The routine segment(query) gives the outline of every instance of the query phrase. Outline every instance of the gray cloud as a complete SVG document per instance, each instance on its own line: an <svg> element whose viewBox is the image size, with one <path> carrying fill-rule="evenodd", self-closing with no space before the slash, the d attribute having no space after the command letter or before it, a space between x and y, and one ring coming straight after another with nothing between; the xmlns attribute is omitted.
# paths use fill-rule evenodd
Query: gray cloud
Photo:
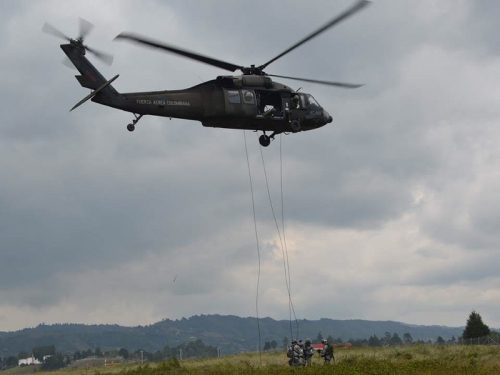
<svg viewBox="0 0 500 375"><path fill-rule="evenodd" d="M121 92L183 88L226 73L212 67L125 43L111 41L121 30L133 31L237 64L265 63L352 3L319 1L312 6L296 2L255 2L250 8L234 2L93 2L31 2L3 2L0 8L0 55L4 74L0 78L0 108L4 117L0 133L0 317L0 331L46 322L81 321L91 323L147 324L162 318L207 313L251 315L254 308L257 259L243 132L205 128L194 122L145 117L132 135L124 129L131 115L89 103L68 114L68 110L87 93L59 61L64 57L57 40L40 32L46 20L71 36L77 35L79 16L96 24L86 43L116 55L112 68L95 63L106 77L121 73L114 86ZM364 88L349 91L302 84L333 115L334 123L317 131L282 137L263 150L275 213L280 220L280 141L282 150L284 206L295 306L302 317L389 319L425 324L463 324L471 307L461 302L466 294L486 319L496 324L496 268L498 159L498 64L491 9L485 4L427 1L415 3L381 1L268 67L270 73L367 83ZM269 205L256 133L247 132L261 251L263 312L275 318L289 317L280 243ZM317 276L337 286L333 291L318 287Z"/></svg>

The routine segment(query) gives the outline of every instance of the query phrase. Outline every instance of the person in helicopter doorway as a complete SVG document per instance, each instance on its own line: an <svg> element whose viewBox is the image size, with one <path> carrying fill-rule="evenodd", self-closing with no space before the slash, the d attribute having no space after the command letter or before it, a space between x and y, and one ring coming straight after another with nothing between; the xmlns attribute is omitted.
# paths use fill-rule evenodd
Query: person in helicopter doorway
<svg viewBox="0 0 500 375"><path fill-rule="evenodd" d="M322 339L323 349L320 356L324 358L324 364L329 364L332 359L334 360L333 345L333 343L330 344L326 339Z"/></svg>
<svg viewBox="0 0 500 375"><path fill-rule="evenodd" d="M305 341L303 349L304 361L304 365L307 366L311 366L312 364L312 356L313 356L315 352L314 348L310 339L309 338L305 340Z"/></svg>
<svg viewBox="0 0 500 375"><path fill-rule="evenodd" d="M297 340L293 339L287 351L287 356L289 359L289 365L292 366L300 366L300 358L303 354L301 349L297 342Z"/></svg>
<svg viewBox="0 0 500 375"><path fill-rule="evenodd" d="M300 100L299 96L295 94L295 95L292 96L291 100L292 104L292 108L297 109L301 108L300 107Z"/></svg>

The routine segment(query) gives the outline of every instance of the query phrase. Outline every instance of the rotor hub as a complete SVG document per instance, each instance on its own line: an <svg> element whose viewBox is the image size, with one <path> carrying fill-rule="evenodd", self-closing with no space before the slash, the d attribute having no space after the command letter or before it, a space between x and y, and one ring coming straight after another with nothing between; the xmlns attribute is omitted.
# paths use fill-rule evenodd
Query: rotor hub
<svg viewBox="0 0 500 375"><path fill-rule="evenodd" d="M256 75L263 76L267 75L262 69L262 67L256 67L256 66L252 64L250 67L244 67L240 69L244 75Z"/></svg>

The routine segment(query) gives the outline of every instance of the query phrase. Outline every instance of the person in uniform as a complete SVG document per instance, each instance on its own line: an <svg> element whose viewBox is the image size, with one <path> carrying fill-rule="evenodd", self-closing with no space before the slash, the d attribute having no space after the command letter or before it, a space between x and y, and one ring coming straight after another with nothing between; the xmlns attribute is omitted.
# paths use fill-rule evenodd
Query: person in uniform
<svg viewBox="0 0 500 375"><path fill-rule="evenodd" d="M311 366L312 364L312 356L313 356L315 352L314 348L310 339L309 338L305 340L304 347L303 346L304 364L306 366Z"/></svg>
<svg viewBox="0 0 500 375"><path fill-rule="evenodd" d="M300 359L303 354L302 350L295 339L293 339L290 346L287 351L287 357L290 358L289 361L289 365L292 366L300 366Z"/></svg>
<svg viewBox="0 0 500 375"><path fill-rule="evenodd" d="M324 364L329 364L332 359L334 359L333 348L333 343L327 343L329 342L325 339L322 340L323 348L321 355L324 359Z"/></svg>
<svg viewBox="0 0 500 375"><path fill-rule="evenodd" d="M299 362L300 366L305 366L304 351L304 344L302 340L301 339L298 341L298 345L300 349L300 355Z"/></svg>

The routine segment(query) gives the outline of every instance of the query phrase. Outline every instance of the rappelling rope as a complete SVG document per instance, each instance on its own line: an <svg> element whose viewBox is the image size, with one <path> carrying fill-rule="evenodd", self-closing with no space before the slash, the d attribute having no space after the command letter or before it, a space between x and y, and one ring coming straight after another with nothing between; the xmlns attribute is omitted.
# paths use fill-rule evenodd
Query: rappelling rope
<svg viewBox="0 0 500 375"><path fill-rule="evenodd" d="M297 339L299 334L298 321L295 312L291 295L291 281L289 264L288 257L288 253L286 247L286 241L284 246L283 241L277 220L272 202L269 186L265 164L264 155L263 157L262 147L260 147L261 156L264 174L265 178L269 201L272 213L274 219L280 242L282 251L284 271L285 275L285 279L289 300L289 311L290 333L293 340L292 319L291 314L293 311L294 318L296 323L297 331ZM283 198L282 170L282 162L281 141L282 137L280 137L280 164L281 186L281 193L282 215L283 235L284 239L284 221Z"/></svg>
<svg viewBox="0 0 500 375"><path fill-rule="evenodd" d="M282 138L280 135L280 181L281 203L281 213L282 225L283 241L285 245L285 253L283 255L283 259L285 271L285 278L288 271L288 289L287 287L289 298L289 319L291 335L291 339L293 339L292 322L291 313L292 315L291 290L291 280L290 273L288 256L286 240L285 231L284 211L283 192L283 174L282 151ZM298 337L298 322L297 324L297 339ZM285 255L286 253L286 267L285 267ZM283 245L282 247L282 254L283 252Z"/></svg>
<svg viewBox="0 0 500 375"><path fill-rule="evenodd" d="M289 314L290 326L291 324L291 312L292 310L295 319L297 334L296 338L298 339L299 333L299 327L297 318L295 312L291 295L291 278L289 261L285 231L284 207L283 196L283 173L282 150L282 142L283 136L280 136L280 180L281 202L281 209L282 229L284 246L286 257L286 262L288 274L288 278L289 310ZM292 336L293 339L293 333Z"/></svg>
<svg viewBox="0 0 500 375"><path fill-rule="evenodd" d="M260 252L259 241L258 237L257 224L254 199L253 186L250 167L248 151L246 137L246 131L244 131L245 150L246 152L247 163L250 186L252 201L252 205L254 222L254 226L256 242L258 259L258 271L256 291L256 298L255 302L256 310L256 316L258 331L258 342L259 358L260 364L262 364L261 351L261 336L259 316L258 301L259 293L260 277L261 267Z"/></svg>

